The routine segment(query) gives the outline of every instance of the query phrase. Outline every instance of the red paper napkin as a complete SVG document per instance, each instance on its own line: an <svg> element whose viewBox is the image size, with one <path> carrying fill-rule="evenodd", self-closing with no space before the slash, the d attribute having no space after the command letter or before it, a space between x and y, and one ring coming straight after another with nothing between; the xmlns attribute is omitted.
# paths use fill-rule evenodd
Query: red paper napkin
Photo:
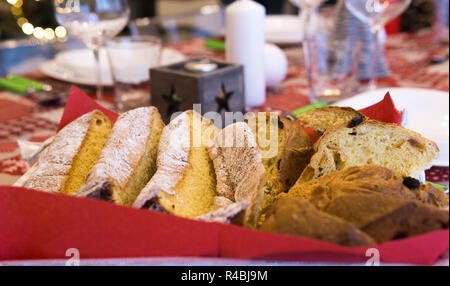
<svg viewBox="0 0 450 286"><path fill-rule="evenodd" d="M116 113L105 108L100 105L94 100L88 96L76 86L72 85L62 118L58 127L58 131L71 122L84 114L97 109L103 112L111 121L115 122L118 116Z"/></svg>
<svg viewBox="0 0 450 286"><path fill-rule="evenodd" d="M70 248L77 248L80 252L80 258L113 258L175 256L193 256L294 261L309 262L364 262L368 260L366 253L369 247L345 247L325 242L298 237L261 232L224 224L201 222L158 213L146 210L134 209L96 200L49 193L8 186L0 186L0 260L65 258L66 251ZM380 262L431 265L449 249L449 229L374 246L380 252ZM77 88L73 87L60 125L60 129L81 115L96 109L100 109L113 120L117 118L116 114L101 107Z"/></svg>
<svg viewBox="0 0 450 286"><path fill-rule="evenodd" d="M381 121L387 123L393 123L401 126L402 119L401 112L397 110L389 92L387 92L383 100L373 105L363 109L359 110L359 112L365 115L371 119Z"/></svg>
<svg viewBox="0 0 450 286"><path fill-rule="evenodd" d="M389 92L387 92L384 98L379 102L373 105L360 110L358 111L371 119L376 120L387 123L392 123L397 125L401 125L402 121L402 117L400 111L396 108L394 103ZM314 144L318 139L315 134L313 129L308 127L302 127L309 136Z"/></svg>
<svg viewBox="0 0 450 286"><path fill-rule="evenodd" d="M344 247L330 243L303 238L256 231L229 225L195 221L145 210L124 207L93 199L79 198L7 186L1 186L0 191L0 260L37 259L48 259L65 258L66 250L73 247L79 250L81 258L114 258L180 256L217 257L276 261L329 262L363 263L369 259L366 253L369 248L376 248L380 254L380 261L384 263L404 263L426 265L432 265L449 247L449 231L445 230L387 243L379 246L357 247Z"/></svg>

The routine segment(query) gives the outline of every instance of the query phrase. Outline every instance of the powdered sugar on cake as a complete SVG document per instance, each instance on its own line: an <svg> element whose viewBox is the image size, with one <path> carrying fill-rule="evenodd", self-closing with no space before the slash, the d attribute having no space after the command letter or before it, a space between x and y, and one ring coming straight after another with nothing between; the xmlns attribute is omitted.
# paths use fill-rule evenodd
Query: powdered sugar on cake
<svg viewBox="0 0 450 286"><path fill-rule="evenodd" d="M160 191L164 191L173 195L175 194L175 187L182 178L185 170L188 164L190 145L190 137L191 133L190 128L190 121L188 113L186 112L180 115L176 118L168 125L164 129L162 133L159 145L157 164L158 169L153 177L137 198L134 204L135 207L141 207L145 204L147 200L152 198L155 192Z"/></svg>
<svg viewBox="0 0 450 286"><path fill-rule="evenodd" d="M155 111L153 107L143 107L128 112L121 115L114 126L111 133L110 137L102 151L96 164L93 168L88 177L86 184L93 179L110 179L115 181L119 184L123 184L131 174L145 151L145 146L151 131L151 122L153 114Z"/></svg>
<svg viewBox="0 0 450 286"><path fill-rule="evenodd" d="M65 127L56 135L53 142L44 152L40 157L36 170L24 184L25 187L52 192L58 192L61 188L67 176L72 164L74 157L80 148L89 128L90 122L95 111L93 111L82 116Z"/></svg>

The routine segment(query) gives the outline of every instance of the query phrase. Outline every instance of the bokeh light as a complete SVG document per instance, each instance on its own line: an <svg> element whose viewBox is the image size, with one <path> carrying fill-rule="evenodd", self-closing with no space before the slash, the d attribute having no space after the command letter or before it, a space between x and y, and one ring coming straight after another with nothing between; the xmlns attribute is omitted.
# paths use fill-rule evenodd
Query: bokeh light
<svg viewBox="0 0 450 286"><path fill-rule="evenodd" d="M63 26L59 26L55 28L55 33L58 38L65 38L67 35L67 31Z"/></svg>
<svg viewBox="0 0 450 286"><path fill-rule="evenodd" d="M30 23L27 22L22 25L22 30L26 35L30 35L33 34L34 26Z"/></svg>
<svg viewBox="0 0 450 286"><path fill-rule="evenodd" d="M34 28L33 32L33 36L38 39L43 39L45 34L44 29L41 27L37 27L35 28Z"/></svg>
<svg viewBox="0 0 450 286"><path fill-rule="evenodd" d="M11 4L14 6L18 8L22 7L23 3L23 0L16 0L14 4Z"/></svg>
<svg viewBox="0 0 450 286"><path fill-rule="evenodd" d="M11 6L11 8L10 9L12 14L16 17L18 17L22 15L23 13L22 8L14 7L16 6Z"/></svg>
<svg viewBox="0 0 450 286"><path fill-rule="evenodd" d="M49 40L53 40L55 38L55 34L54 30L50 28L46 28L44 31L44 35L45 39Z"/></svg>
<svg viewBox="0 0 450 286"><path fill-rule="evenodd" d="M20 17L17 21L18 26L20 27L24 26L22 25L28 22L28 20L26 18L22 17Z"/></svg>

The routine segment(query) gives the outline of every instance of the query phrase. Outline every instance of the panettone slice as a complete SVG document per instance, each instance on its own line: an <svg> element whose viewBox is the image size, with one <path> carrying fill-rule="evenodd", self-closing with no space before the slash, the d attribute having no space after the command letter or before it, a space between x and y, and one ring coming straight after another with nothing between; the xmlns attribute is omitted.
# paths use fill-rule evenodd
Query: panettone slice
<svg viewBox="0 0 450 286"><path fill-rule="evenodd" d="M357 117L344 124L328 129L322 137L316 142L315 147L316 152L311 159L310 163L303 172L300 178L301 181L306 181L317 178L323 175L354 166L373 165L383 166L394 170L404 176L417 177L424 171L439 154L439 149L436 144L432 141L423 137L419 134L396 125L367 119L363 117Z"/></svg>
<svg viewBox="0 0 450 286"><path fill-rule="evenodd" d="M248 124L255 135L258 146L262 156L262 162L266 171L264 186L265 191L262 205L262 209L269 207L277 195L283 192L287 192L295 183L302 172L309 162L311 157L314 152L312 142L307 134L293 118L284 118L275 113L264 112L252 117L248 119Z"/></svg>
<svg viewBox="0 0 450 286"><path fill-rule="evenodd" d="M351 120L356 117L363 116L362 114L350 107L326 106L328 107L324 107L310 110L303 113L297 117L301 123L303 127L312 128L317 138L318 138L324 134L326 130L336 125L340 125Z"/></svg>

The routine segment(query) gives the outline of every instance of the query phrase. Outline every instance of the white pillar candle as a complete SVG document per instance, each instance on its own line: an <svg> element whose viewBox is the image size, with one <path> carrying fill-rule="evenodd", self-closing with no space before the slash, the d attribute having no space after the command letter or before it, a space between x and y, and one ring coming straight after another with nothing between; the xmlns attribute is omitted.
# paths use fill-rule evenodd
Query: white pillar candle
<svg viewBox="0 0 450 286"><path fill-rule="evenodd" d="M241 64L244 66L245 96L246 106L253 107L261 105L265 102L266 93L265 86L264 50L265 42L265 35L264 31L265 15L265 7L251 0L239 0L229 5L226 9L226 57L227 61Z"/></svg>

